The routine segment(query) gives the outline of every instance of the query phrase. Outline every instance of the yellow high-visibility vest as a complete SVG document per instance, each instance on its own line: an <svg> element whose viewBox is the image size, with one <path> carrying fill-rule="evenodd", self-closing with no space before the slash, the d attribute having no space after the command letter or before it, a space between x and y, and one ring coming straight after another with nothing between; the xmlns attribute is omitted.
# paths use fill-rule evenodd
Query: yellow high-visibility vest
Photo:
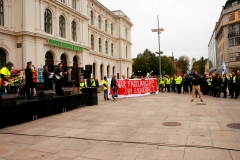
<svg viewBox="0 0 240 160"><path fill-rule="evenodd" d="M104 90L108 90L108 81L107 80L105 81L105 80L102 80L103 88ZM106 84L104 85L104 84ZM105 86L105 85L107 85ZM106 87L107 86L107 87Z"/></svg>

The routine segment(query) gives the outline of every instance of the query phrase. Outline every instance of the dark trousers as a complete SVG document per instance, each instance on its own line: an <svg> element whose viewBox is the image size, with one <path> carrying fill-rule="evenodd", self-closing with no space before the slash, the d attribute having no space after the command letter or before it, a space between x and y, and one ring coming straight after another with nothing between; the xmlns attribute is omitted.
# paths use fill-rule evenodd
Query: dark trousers
<svg viewBox="0 0 240 160"><path fill-rule="evenodd" d="M229 88L231 97L233 98L234 96L235 89L235 85L233 84L229 84Z"/></svg>
<svg viewBox="0 0 240 160"><path fill-rule="evenodd" d="M210 85L208 85L207 90L207 95L212 95L212 86Z"/></svg>
<svg viewBox="0 0 240 160"><path fill-rule="evenodd" d="M56 86L56 93L60 95L62 94L62 91L63 81L64 80L60 79L58 81L57 79Z"/></svg>
<svg viewBox="0 0 240 160"><path fill-rule="evenodd" d="M172 92L175 92L175 84L172 84Z"/></svg>
<svg viewBox="0 0 240 160"><path fill-rule="evenodd" d="M222 86L222 91L224 95L224 97L227 97L227 87L226 86Z"/></svg>
<svg viewBox="0 0 240 160"><path fill-rule="evenodd" d="M34 87L28 87L30 86L26 87L26 94L27 98L33 97L34 93L33 91Z"/></svg>
<svg viewBox="0 0 240 160"><path fill-rule="evenodd" d="M170 84L165 85L167 86L167 91L170 92Z"/></svg>
<svg viewBox="0 0 240 160"><path fill-rule="evenodd" d="M50 90L50 83L47 81L48 82L44 82L44 90Z"/></svg>
<svg viewBox="0 0 240 160"><path fill-rule="evenodd" d="M181 84L177 84L177 87L178 93L181 93Z"/></svg>
<svg viewBox="0 0 240 160"><path fill-rule="evenodd" d="M235 85L234 89L235 87L235 98L238 98L239 96L240 88L240 84L235 84L234 87Z"/></svg>
<svg viewBox="0 0 240 160"><path fill-rule="evenodd" d="M104 90L104 99L107 100L108 98L108 90Z"/></svg>

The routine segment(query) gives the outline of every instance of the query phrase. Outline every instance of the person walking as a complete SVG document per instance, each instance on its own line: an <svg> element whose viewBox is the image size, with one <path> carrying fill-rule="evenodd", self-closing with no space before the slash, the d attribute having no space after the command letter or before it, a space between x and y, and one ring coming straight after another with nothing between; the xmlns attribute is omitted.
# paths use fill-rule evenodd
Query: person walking
<svg viewBox="0 0 240 160"><path fill-rule="evenodd" d="M117 96L117 88L116 75L114 75L111 81L111 87L113 91L112 97L113 101L115 101Z"/></svg>
<svg viewBox="0 0 240 160"><path fill-rule="evenodd" d="M105 76L103 81L102 79L102 83L104 91L104 100L107 101L105 100L110 100L108 97L108 81L106 76Z"/></svg>
<svg viewBox="0 0 240 160"><path fill-rule="evenodd" d="M200 91L201 78L198 73L198 71L195 71L194 75L193 73L193 79L192 77L193 81L193 87L192 94L192 98L190 102L193 102L194 96L196 91L197 91L200 97L200 101L203 102L201 90Z"/></svg>

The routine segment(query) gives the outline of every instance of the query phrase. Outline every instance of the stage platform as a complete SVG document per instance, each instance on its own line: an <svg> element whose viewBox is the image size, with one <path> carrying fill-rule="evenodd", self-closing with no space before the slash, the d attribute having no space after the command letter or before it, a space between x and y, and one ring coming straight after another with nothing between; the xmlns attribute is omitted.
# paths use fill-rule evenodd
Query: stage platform
<svg viewBox="0 0 240 160"><path fill-rule="evenodd" d="M48 99L41 99L37 98L29 100L30 99L22 98L17 98L16 102L8 105L4 105L0 106L0 127L17 124L28 121L35 120L42 117L48 116L59 113L65 112L72 109L86 105L90 105L86 101L86 94L82 93L84 94L76 94L68 96L53 96L52 98Z"/></svg>

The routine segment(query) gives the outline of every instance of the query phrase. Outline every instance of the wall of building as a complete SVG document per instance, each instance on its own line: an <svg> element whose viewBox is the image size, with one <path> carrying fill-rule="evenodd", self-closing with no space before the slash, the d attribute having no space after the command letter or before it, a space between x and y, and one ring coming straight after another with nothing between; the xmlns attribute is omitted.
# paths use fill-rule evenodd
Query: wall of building
<svg viewBox="0 0 240 160"><path fill-rule="evenodd" d="M45 57L46 52L51 52L54 60L54 66L61 62L60 58L63 53L67 59L67 64L69 67L73 66L73 56L77 57L78 61L78 67L85 67L85 65L91 65L96 64L96 74L95 78L101 79L100 74L100 65L103 64L103 76L107 76L107 73L110 78L113 74L126 75L131 76L132 69L131 36L131 30L132 24L130 20L122 11L116 12L111 11L97 1L95 0L77 0L76 9L72 8L72 1L66 0L64 4L58 0L8 0L4 0L4 25L0 25L0 48L3 49L6 55L6 61L12 61L17 69L24 68L27 61L32 61L37 68L41 68L45 63L46 58ZM69 44L82 47L84 51L80 52L72 50L49 45L48 42L49 39L57 40ZM52 16L52 33L46 33L44 26L44 14L46 9L50 9ZM61 14L65 19L65 29L66 35L64 38L59 35L59 17ZM73 42L71 35L71 25L72 21L75 21L77 26L77 40ZM99 52L98 47L98 40L100 37L102 41L102 52ZM90 12L94 11L94 25L91 25L91 19ZM94 50L91 49L91 35L94 35ZM98 28L98 16L101 15L101 29ZM106 53L105 46L106 40L108 43L108 53ZM111 56L111 43L113 43L114 50ZM105 19L108 23L107 28L107 33L105 30ZM111 24L113 24L113 35L111 35ZM19 43L23 46L17 49L17 43ZM127 48L127 57L126 54L126 46ZM115 71L113 72L113 67Z"/></svg>

